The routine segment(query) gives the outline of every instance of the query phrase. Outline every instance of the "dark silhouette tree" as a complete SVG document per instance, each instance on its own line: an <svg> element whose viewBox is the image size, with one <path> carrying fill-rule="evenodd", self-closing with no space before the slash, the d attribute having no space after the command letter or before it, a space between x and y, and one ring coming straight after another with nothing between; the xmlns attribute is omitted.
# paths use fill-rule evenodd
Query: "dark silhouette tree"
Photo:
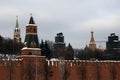
<svg viewBox="0 0 120 80"><path fill-rule="evenodd" d="M41 40L40 49L41 47L41 54L42 56L46 56L45 51L44 42L45 41Z"/></svg>
<svg viewBox="0 0 120 80"><path fill-rule="evenodd" d="M4 48L4 42L3 44L4 40L4 39L1 35L0 38L0 53L3 54Z"/></svg>
<svg viewBox="0 0 120 80"><path fill-rule="evenodd" d="M64 55L64 59L69 60L73 60L74 58L74 51L70 43L69 42L68 47L66 47Z"/></svg>
<svg viewBox="0 0 120 80"><path fill-rule="evenodd" d="M49 46L46 40L45 43L45 50L46 58L49 59L51 58L51 51Z"/></svg>
<svg viewBox="0 0 120 80"><path fill-rule="evenodd" d="M51 57L51 52L53 51L51 51L49 46L46 40L45 43L42 39L41 41L40 48L42 49L41 54L42 56L46 56L47 59L50 59Z"/></svg>
<svg viewBox="0 0 120 80"><path fill-rule="evenodd" d="M11 54L9 55L16 54L20 54L20 52L23 46L23 43L19 43L9 38L4 38L0 36L0 46L1 44L0 49L0 53L3 54Z"/></svg>

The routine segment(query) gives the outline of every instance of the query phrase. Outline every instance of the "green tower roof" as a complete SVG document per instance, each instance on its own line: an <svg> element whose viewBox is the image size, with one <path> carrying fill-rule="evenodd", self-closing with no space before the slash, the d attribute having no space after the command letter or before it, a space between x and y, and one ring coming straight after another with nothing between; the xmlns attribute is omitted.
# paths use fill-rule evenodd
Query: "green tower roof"
<svg viewBox="0 0 120 80"><path fill-rule="evenodd" d="M32 16L32 14L30 14L31 18L30 16L29 24L35 24L34 20Z"/></svg>
<svg viewBox="0 0 120 80"><path fill-rule="evenodd" d="M18 16L16 16L16 26L14 27L19 28L18 20Z"/></svg>

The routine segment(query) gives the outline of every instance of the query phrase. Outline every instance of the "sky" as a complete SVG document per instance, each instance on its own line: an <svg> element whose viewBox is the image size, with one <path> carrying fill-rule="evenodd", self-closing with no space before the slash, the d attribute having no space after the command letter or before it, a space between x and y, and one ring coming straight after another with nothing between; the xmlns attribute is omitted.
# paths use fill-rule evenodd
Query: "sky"
<svg viewBox="0 0 120 80"><path fill-rule="evenodd" d="M25 33L25 29L27 24L28 24L30 16L29 14L32 13L33 17L35 22L38 27L38 31L39 41L42 39L45 40L49 40L54 42L54 38L56 35L56 33L63 32L64 38L65 36L65 41L66 45L69 43L71 43L72 47L75 48L84 48L86 44L87 45L89 44L90 38L91 32L90 34L91 28L94 30L94 35L95 41L103 41L107 41L107 37L111 34L109 33L116 33L116 35L120 36L119 29L120 31L120 0L0 0L0 35L3 35L1 36L6 37L13 38L13 35L16 22L16 16L18 16L19 25L21 30L21 34L22 40L24 43ZM106 43L99 43L97 42L97 44L102 44L104 45Z"/></svg>

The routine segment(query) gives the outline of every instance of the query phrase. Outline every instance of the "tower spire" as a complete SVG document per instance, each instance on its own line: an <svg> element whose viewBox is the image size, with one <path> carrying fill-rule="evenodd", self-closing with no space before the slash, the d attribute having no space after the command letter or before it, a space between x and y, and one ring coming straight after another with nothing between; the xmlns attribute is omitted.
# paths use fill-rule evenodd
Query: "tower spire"
<svg viewBox="0 0 120 80"><path fill-rule="evenodd" d="M32 13L30 13L30 17L32 17Z"/></svg>
<svg viewBox="0 0 120 80"><path fill-rule="evenodd" d="M21 53L23 54L21 55L41 55L41 49L39 47L39 43L37 31L37 25L35 25L32 15L31 13L30 16L29 24L27 24L26 29L26 33L25 37L24 46Z"/></svg>
<svg viewBox="0 0 120 80"><path fill-rule="evenodd" d="M92 28L91 30L91 37L89 47L91 50L95 50L96 48L95 40L94 39L94 34L93 36L94 32Z"/></svg>
<svg viewBox="0 0 120 80"><path fill-rule="evenodd" d="M18 16L16 16L16 26L14 27L19 28L18 20Z"/></svg>
<svg viewBox="0 0 120 80"><path fill-rule="evenodd" d="M29 24L35 24L34 20L32 16L32 13L30 13L30 17Z"/></svg>
<svg viewBox="0 0 120 80"><path fill-rule="evenodd" d="M39 46L39 44L37 32L37 25L35 25L35 23L33 19L31 12L30 14L30 18L29 23L26 27L26 34L25 39L26 47L31 48L38 48Z"/></svg>
<svg viewBox="0 0 120 80"><path fill-rule="evenodd" d="M14 40L17 42L21 42L20 30L18 22L18 16L16 16L16 23L14 31Z"/></svg>
<svg viewBox="0 0 120 80"><path fill-rule="evenodd" d="M91 31L91 36L90 43L95 43L94 36L94 34L93 36L94 32L92 28Z"/></svg>

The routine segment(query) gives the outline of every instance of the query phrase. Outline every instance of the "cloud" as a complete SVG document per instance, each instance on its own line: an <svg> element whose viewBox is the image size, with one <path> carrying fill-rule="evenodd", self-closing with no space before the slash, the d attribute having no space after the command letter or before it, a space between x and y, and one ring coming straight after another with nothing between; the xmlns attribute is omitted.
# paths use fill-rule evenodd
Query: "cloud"
<svg viewBox="0 0 120 80"><path fill-rule="evenodd" d="M119 24L120 16L120 12L110 15L109 14L101 16L101 15L96 17L90 18L89 20L89 18L84 21L79 21L74 23L74 27L72 27L72 30L77 31L81 30L81 28L82 26L82 30L94 28L99 30L102 29L106 29L107 30L108 29L119 28L120 22Z"/></svg>
<svg viewBox="0 0 120 80"><path fill-rule="evenodd" d="M19 17L19 23L22 33L25 33L25 27L29 20L29 13L33 12L33 16L35 21L38 26L38 34L40 39L48 39L54 41L54 36L55 38L56 33L61 32L64 34L66 43L70 43L69 42L74 46L72 47L78 47L78 48L83 45L85 45L89 43L90 35L90 30L92 26L95 32L95 36L96 40L106 40L108 39L103 37L107 37L111 32L114 32L119 33L119 29L120 23L119 24L120 18L120 4L119 6L120 0L34 0L36 1L30 0L22 0L18 1L14 0L10 1L1 1L0 6L1 13L0 14L0 19L1 27L0 34L7 37L13 37L13 30L15 26L15 20L16 20L15 16L18 15ZM24 38L25 34L22 34L22 38L24 42ZM104 33L102 32L104 29Z"/></svg>

